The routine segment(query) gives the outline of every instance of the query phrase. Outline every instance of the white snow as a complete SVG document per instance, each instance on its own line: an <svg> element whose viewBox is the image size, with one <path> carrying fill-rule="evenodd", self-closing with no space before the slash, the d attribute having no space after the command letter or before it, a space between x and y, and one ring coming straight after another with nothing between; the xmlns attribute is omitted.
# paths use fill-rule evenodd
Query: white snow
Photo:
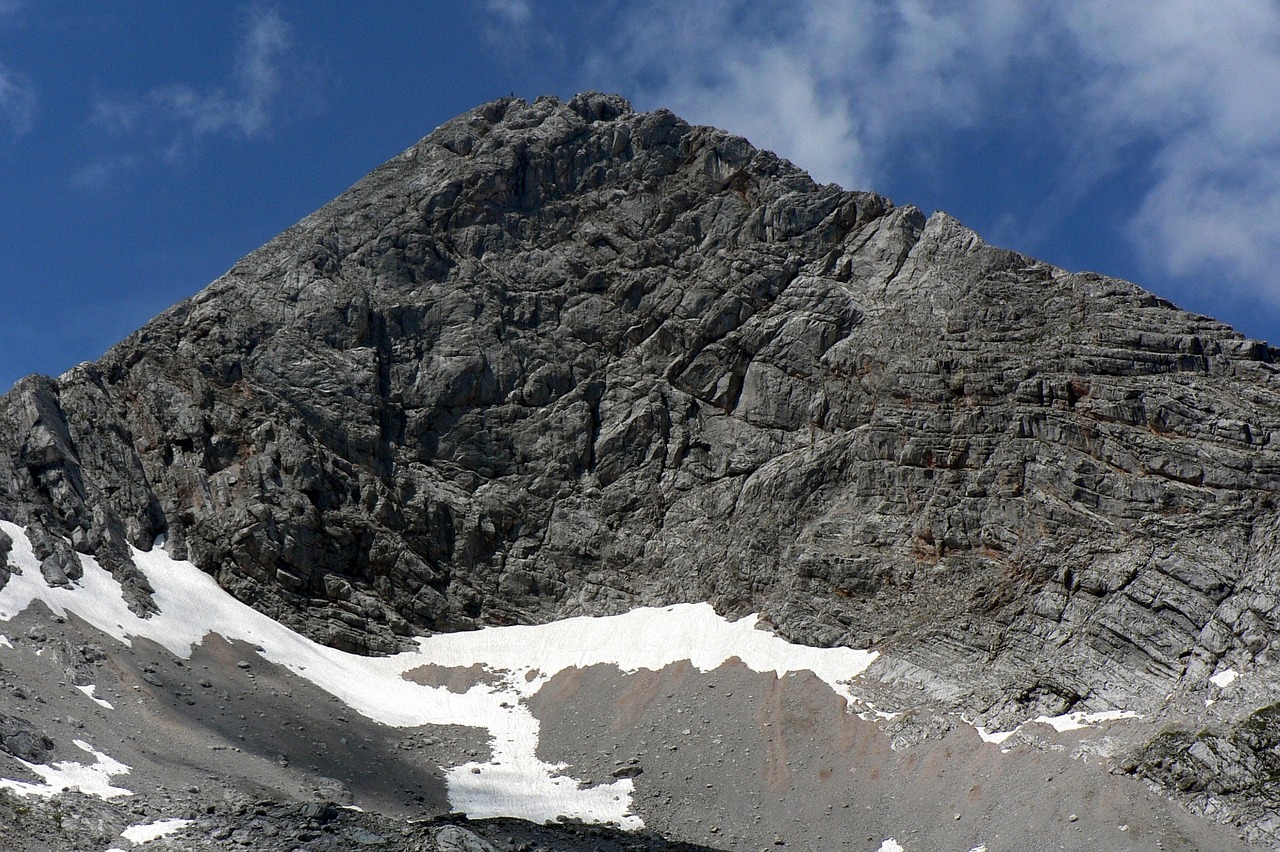
<svg viewBox="0 0 1280 852"><path fill-rule="evenodd" d="M450 806L475 818L509 816L544 822L564 816L590 822L611 822L632 830L644 824L631 810L632 779L580 789L578 780L560 774L565 766L545 763L536 757L539 724L522 700L536 693L552 676L568 668L608 663L626 672L657 670L683 660L706 672L735 657L752 670L778 674L809 670L851 703L850 681L864 672L878 653L844 648L820 649L794 645L756 627L756 615L729 623L705 603L641 609L619 616L574 618L539 626L502 627L419 639L419 649L384 658L366 658L319 645L235 600L193 564L173 559L160 549L133 552L134 561L152 585L159 614L143 620L127 609L118 583L90 557L80 555L84 573L76 589L45 585L28 539L20 526L0 522L14 542L9 559L20 568L0 592L0 620L8 620L38 599L59 616L71 612L127 645L133 637L151 639L184 659L210 632L257 646L264 658L299 674L369 718L388 725L460 724L487 728L492 738L490 760L454 767L447 772ZM477 684L464 694L413 683L404 674L424 665L466 668L479 664L501 677L496 684Z"/></svg>
<svg viewBox="0 0 1280 852"><path fill-rule="evenodd" d="M886 838L876 852L905 852L904 847L899 844L894 838Z"/></svg>
<svg viewBox="0 0 1280 852"><path fill-rule="evenodd" d="M77 789L84 794L98 796L105 799L132 794L128 789L111 786L111 776L129 773L130 767L98 751L82 740L72 740L77 747L95 757L95 764L87 765L69 761L58 762L51 765L32 764L20 759L17 760L45 781L41 784L0 778L0 789L7 789L18 795L48 797L59 794L66 788Z"/></svg>
<svg viewBox="0 0 1280 852"><path fill-rule="evenodd" d="M83 693L100 706L114 710L114 706L106 700L95 697L94 693L96 689L96 685L78 685L75 688Z"/></svg>
<svg viewBox="0 0 1280 852"><path fill-rule="evenodd" d="M1139 714L1131 711L1117 710L1091 712L1078 711L1053 717L1041 716L1022 722L1010 730L992 732L981 726L973 725L983 743L1002 744L1027 724L1038 723L1050 725L1059 733L1076 730L1097 725L1101 723L1133 718L1140 718ZM965 720L967 724L973 724Z"/></svg>
<svg viewBox="0 0 1280 852"><path fill-rule="evenodd" d="M0 633L0 646L10 648L12 649L14 647L8 637Z"/></svg>
<svg viewBox="0 0 1280 852"><path fill-rule="evenodd" d="M1089 713L1080 711L1064 714L1054 717L1039 716L1030 721L1046 724L1051 726L1060 733L1084 728L1107 722L1140 717L1134 711L1112 710Z"/></svg>
<svg viewBox="0 0 1280 852"><path fill-rule="evenodd" d="M133 825L121 832L121 836L137 845L146 843L175 832L191 824L193 820L173 818L160 820L149 824L143 824Z"/></svg>
<svg viewBox="0 0 1280 852"><path fill-rule="evenodd" d="M1220 688L1226 688L1238 678L1239 674L1236 670L1230 668L1213 675L1209 679L1212 683Z"/></svg>
<svg viewBox="0 0 1280 852"><path fill-rule="evenodd" d="M1017 730L1017 728L1005 731L995 732L989 732L984 728L980 726L975 726L976 730L983 741L988 743L1001 744L1014 734Z"/></svg>
<svg viewBox="0 0 1280 852"><path fill-rule="evenodd" d="M869 709L857 714L859 718L865 721L871 721L877 719L889 720L890 721L903 714L900 712L889 712L878 709L873 703L860 700L859 703Z"/></svg>

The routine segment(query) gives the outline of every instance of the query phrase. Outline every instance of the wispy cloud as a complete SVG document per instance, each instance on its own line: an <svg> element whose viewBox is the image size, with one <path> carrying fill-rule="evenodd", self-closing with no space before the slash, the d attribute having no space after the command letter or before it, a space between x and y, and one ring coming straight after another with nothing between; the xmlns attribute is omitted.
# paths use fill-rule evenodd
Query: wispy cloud
<svg viewBox="0 0 1280 852"><path fill-rule="evenodd" d="M545 26L547 16L545 8L540 11L534 0L484 0L478 7L483 11L478 17L478 32L493 50L493 61L511 71L517 71L528 61L546 61L548 57L563 58L565 53L562 33Z"/></svg>
<svg viewBox="0 0 1280 852"><path fill-rule="evenodd" d="M937 141L956 129L1023 125L1025 132L1055 133L1063 176L1052 194L1062 204L1086 204L1090 191L1105 180L1122 178L1138 187L1127 236L1154 271L1180 277L1212 270L1219 281L1251 282L1279 304L1280 223L1280 7L1269 0L1131 0L1082 0L1067 5L1043 0L805 0L777 5L738 0L712 0L697 4L662 0L642 6L615 2L616 38L597 47L587 73L632 92L643 105L668 105L691 120L722 125L796 161L820 179L872 189L885 174L938 156ZM1138 158L1141 170L1120 175L1116 171Z"/></svg>
<svg viewBox="0 0 1280 852"><path fill-rule="evenodd" d="M484 4L486 11L505 25L520 26L528 24L533 19L533 12L530 0L487 0Z"/></svg>
<svg viewBox="0 0 1280 852"><path fill-rule="evenodd" d="M0 124L5 125L13 136L19 136L29 131L33 125L37 100L35 90L25 77L0 64Z"/></svg>
<svg viewBox="0 0 1280 852"><path fill-rule="evenodd" d="M276 121L287 86L292 82L291 28L277 11L270 9L253 9L248 15L227 83L207 89L184 84L166 84L134 97L103 97L94 103L90 124L171 162L188 156L199 142L212 137L225 136L251 140L268 134ZM75 175L75 182L84 186L98 186L146 159L134 150L107 161L97 161Z"/></svg>
<svg viewBox="0 0 1280 852"><path fill-rule="evenodd" d="M1179 276L1213 272L1219 284L1254 282L1267 288L1269 297L1280 302L1280 282L1273 273L1280 258L1280 120L1280 7L1265 0L1239 0L1219 5L1185 1L1114 4L1091 0L1073 7L1067 20L1077 48L1096 75L1086 94L1089 102L1088 125L1093 134L1151 146L1149 186L1128 233L1149 262Z"/></svg>
<svg viewBox="0 0 1280 852"><path fill-rule="evenodd" d="M1029 29L1028 3L1001 0L964 4L940 4L919 0L868 1L812 0L777 6L730 0L693 4L664 0L640 10L620 7L620 36L594 57L591 71L601 77L623 78L642 100L664 103L696 120L721 124L797 161L821 179L861 186L873 180L910 127L922 120L962 127L978 118L976 108L985 92L995 89L1014 65L1042 50L1042 39L1010 38Z"/></svg>

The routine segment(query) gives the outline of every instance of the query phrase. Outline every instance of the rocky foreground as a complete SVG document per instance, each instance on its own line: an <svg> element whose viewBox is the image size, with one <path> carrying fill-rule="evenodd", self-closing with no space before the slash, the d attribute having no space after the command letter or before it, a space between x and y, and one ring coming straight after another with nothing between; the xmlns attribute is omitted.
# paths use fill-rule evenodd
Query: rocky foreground
<svg viewBox="0 0 1280 852"><path fill-rule="evenodd" d="M625 675L613 666L570 668L554 676L527 704L542 727L536 751L585 792L625 778L635 785L630 808L646 825L631 833L561 817L543 825L521 820L463 820L451 807L443 769L490 756L484 730L466 725L393 727L364 718L296 674L264 661L251 646L212 636L186 658L142 639L125 646L71 618L52 617L37 604L6 623L8 644L0 648L0 785L27 784L23 790L0 790L0 848L33 852L226 849L302 852L342 849L485 852L462 829L501 850L669 849L826 850L937 852L985 848L990 852L1054 849L1185 852L1246 852L1238 826L1203 820L1115 768L1111 756L1142 736L1140 719L1058 733L1046 724L1030 724L998 744L984 742L964 720L935 705L888 718L852 708L814 675L753 672L736 661L702 672L686 662ZM456 693L495 675L472 667L435 670L431 678ZM54 778L55 790L42 783L44 771L69 765L81 770ZM84 766L110 761L108 787Z"/></svg>
<svg viewBox="0 0 1280 852"><path fill-rule="evenodd" d="M0 517L27 529L49 585L74 587L88 553L110 568L139 614L157 606L128 546L189 558L240 600L329 646L375 655L399 650L417 633L622 612L638 606L707 600L729 617L757 612L784 637L804 644L874 648L882 655L867 675L880 706L1007 731L1035 717L1120 710L1142 717L1114 766L1265 843L1279 843L1277 642L1280 456L1272 442L1280 423L1276 351L1114 278L1064 271L988 244L950 217L815 183L788 163L720 130L690 126L668 112L638 113L617 97L586 93L571 100L495 100L448 123L107 353L55 379L28 377L0 400Z"/></svg>
<svg viewBox="0 0 1280 852"><path fill-rule="evenodd" d="M420 819L408 823L356 812L328 801L300 804L263 800L238 802L190 811L186 818L172 818L183 824L143 843L154 852L185 852L189 850L253 850L260 852L379 850L386 852L596 852L696 852L708 847L667 841L648 833L636 834L606 827L558 824L543 826L517 820L494 819L472 822L459 815ZM90 797L72 795L53 803L18 800L0 791L0 823L4 823L5 848L11 852L45 852L50 849L95 850L106 848L122 828L118 812ZM146 808L131 810L137 820L145 820Z"/></svg>

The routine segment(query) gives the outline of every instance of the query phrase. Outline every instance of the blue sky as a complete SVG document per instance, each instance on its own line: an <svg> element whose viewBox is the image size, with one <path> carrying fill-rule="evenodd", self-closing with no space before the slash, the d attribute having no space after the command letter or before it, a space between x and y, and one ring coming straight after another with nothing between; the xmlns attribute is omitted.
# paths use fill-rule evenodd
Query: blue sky
<svg viewBox="0 0 1280 852"><path fill-rule="evenodd" d="M165 307L195 292L252 250L457 113L510 92L527 98L595 89L621 92L644 110L666 105L690 121L720 125L788 157L822 180L879 192L927 211L946 209L990 240L1065 266L1126 277L1191 310L1216 315L1250 335L1280 343L1280 56L1280 6L1268 0L1074 0L795 0L785 3L715 0L672 2L485 0L444 2L208 2L200 4L0 0L0 391L31 371L54 375L101 352Z"/></svg>

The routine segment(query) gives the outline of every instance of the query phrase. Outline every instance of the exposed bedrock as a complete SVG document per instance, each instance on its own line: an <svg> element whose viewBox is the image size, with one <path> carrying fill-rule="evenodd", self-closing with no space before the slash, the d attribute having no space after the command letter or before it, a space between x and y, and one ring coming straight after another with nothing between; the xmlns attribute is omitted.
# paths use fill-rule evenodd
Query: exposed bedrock
<svg viewBox="0 0 1280 852"><path fill-rule="evenodd" d="M1277 653L1280 456L1272 445L1280 417L1274 350L1113 278L1064 271L988 244L951 218L815 182L790 164L722 131L689 125L667 112L637 113L619 98L588 93L570 101L501 99L452 120L107 353L55 379L29 377L0 401L0 516L28 526L51 582L75 582L74 550L95 553L125 584L137 609L153 605L128 550L165 540L241 599L324 643L369 653L389 652L412 634L706 599L730 616L758 610L784 636L807 644L873 646L886 653L879 674L975 712L992 725L1097 705L1147 709L1226 666L1274 665Z"/></svg>

